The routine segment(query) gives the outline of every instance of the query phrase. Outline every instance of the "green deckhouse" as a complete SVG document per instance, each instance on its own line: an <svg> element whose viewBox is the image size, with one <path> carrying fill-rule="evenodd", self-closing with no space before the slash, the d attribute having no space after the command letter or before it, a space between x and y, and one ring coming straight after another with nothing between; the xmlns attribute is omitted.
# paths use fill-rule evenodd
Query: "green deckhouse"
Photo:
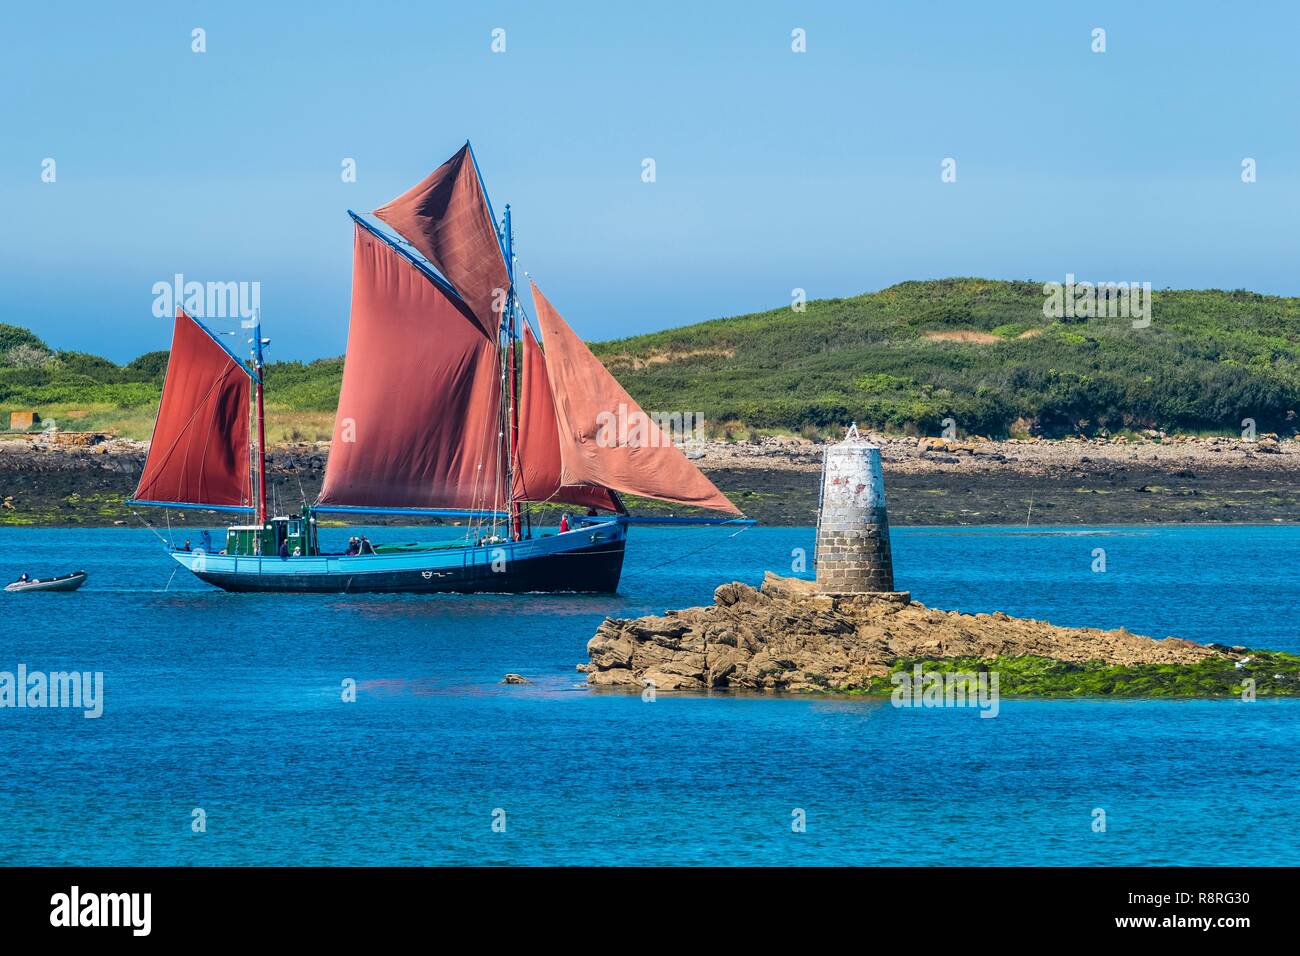
<svg viewBox="0 0 1300 956"><path fill-rule="evenodd" d="M316 519L309 506L304 505L299 515L269 518L264 525L239 525L227 527L226 554L238 556L275 556L280 554L282 544L287 545L287 554L294 557L319 555Z"/></svg>

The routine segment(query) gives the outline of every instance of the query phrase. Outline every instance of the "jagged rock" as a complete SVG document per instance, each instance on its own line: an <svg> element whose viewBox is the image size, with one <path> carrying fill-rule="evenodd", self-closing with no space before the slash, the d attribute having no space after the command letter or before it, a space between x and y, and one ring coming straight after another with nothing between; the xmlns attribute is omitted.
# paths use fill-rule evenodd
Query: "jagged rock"
<svg viewBox="0 0 1300 956"><path fill-rule="evenodd" d="M594 686L625 686L639 689L643 686L639 677L629 669L618 668L607 670L596 670L588 673L588 683Z"/></svg>
<svg viewBox="0 0 1300 956"><path fill-rule="evenodd" d="M903 657L980 657L1035 655L1080 663L1098 660L1127 666L1149 663L1192 663L1223 651L1177 638L1158 640L1119 630L1056 627L1045 622L1014 618L1002 612L973 615L928 608L905 593L837 595L819 594L814 583L767 573L760 589L736 581L716 589L714 604L630 620L606 618L588 644L588 684L642 689L648 682L661 691L721 689L835 691L861 686L871 678L888 675L891 662Z"/></svg>
<svg viewBox="0 0 1300 956"><path fill-rule="evenodd" d="M715 591L714 602L719 607L728 607L739 603L754 604L761 603L768 598L749 585L738 582L720 585Z"/></svg>
<svg viewBox="0 0 1300 956"><path fill-rule="evenodd" d="M639 683L655 687L656 690L680 690L703 689L704 685L699 676L687 674L680 674L657 670L646 670L640 677Z"/></svg>
<svg viewBox="0 0 1300 956"><path fill-rule="evenodd" d="M529 679L525 678L518 674L514 673L507 673L500 683L505 684L527 684L532 682Z"/></svg>
<svg viewBox="0 0 1300 956"><path fill-rule="evenodd" d="M619 667L630 667L637 642L622 633L622 627L631 622L611 618L604 621L586 647L593 667L597 670L606 670Z"/></svg>

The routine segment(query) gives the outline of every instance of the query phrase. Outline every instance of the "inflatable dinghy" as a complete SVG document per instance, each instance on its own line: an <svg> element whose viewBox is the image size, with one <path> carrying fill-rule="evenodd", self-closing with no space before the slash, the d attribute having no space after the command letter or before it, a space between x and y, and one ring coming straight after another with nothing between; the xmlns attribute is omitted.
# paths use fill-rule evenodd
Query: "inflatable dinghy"
<svg viewBox="0 0 1300 956"><path fill-rule="evenodd" d="M77 571L69 574L47 579L31 579L24 581L16 581L6 586L4 590L8 592L49 591L73 591L77 589L85 582L87 575L85 571Z"/></svg>

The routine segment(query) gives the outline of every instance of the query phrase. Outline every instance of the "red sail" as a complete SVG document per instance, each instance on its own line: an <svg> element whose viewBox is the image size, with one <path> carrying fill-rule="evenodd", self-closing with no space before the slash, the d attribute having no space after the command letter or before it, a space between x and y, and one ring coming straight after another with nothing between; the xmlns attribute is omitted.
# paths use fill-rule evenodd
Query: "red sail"
<svg viewBox="0 0 1300 956"><path fill-rule="evenodd" d="M496 335L510 282L496 230L468 142L461 150L416 186L373 212L391 226L430 260L462 297L487 335Z"/></svg>
<svg viewBox="0 0 1300 956"><path fill-rule="evenodd" d="M521 395L519 405L520 438L514 478L514 497L520 501L548 501L609 510L618 510L610 492L604 487L579 486L563 487L560 482L562 464L555 410L544 358L531 332L524 327Z"/></svg>
<svg viewBox="0 0 1300 956"><path fill-rule="evenodd" d="M533 282L532 289L545 346L545 359L553 396L562 461L561 483L565 485L596 485L639 496L740 514L739 510L697 469L635 402L561 318Z"/></svg>
<svg viewBox="0 0 1300 956"><path fill-rule="evenodd" d="M319 502L323 505L367 507L491 509L505 500L498 439L500 384L496 345L464 306L383 241L357 225L354 246L352 305L346 359L332 444Z"/></svg>
<svg viewBox="0 0 1300 956"><path fill-rule="evenodd" d="M135 500L230 506L251 506L249 459L249 401L251 380L245 368L200 325L183 311L178 309L159 411L143 473L133 496Z"/></svg>

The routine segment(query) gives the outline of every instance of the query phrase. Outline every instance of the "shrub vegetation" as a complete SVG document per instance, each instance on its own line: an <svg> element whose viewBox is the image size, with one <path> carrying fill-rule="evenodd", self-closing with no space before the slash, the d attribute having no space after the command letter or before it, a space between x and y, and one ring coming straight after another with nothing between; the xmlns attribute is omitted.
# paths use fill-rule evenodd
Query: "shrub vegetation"
<svg viewBox="0 0 1300 956"><path fill-rule="evenodd" d="M1155 291L1150 328L1134 329L1127 318L1052 320L1043 316L1044 292L1038 283L961 278L900 284L858 297L809 301L804 313L786 309L721 319L591 346L647 411L696 411L737 437L769 429L814 434L852 421L886 431L935 434L950 417L961 432L1001 436L1024 430L1050 435L1147 428L1188 431L1239 432L1243 418L1253 418L1260 432L1296 433L1300 403L1300 300L1242 291ZM153 351L124 366L84 353L55 351L26 329L0 323L0 411L60 405L128 409L156 404L167 353ZM283 413L333 413L338 397L342 358L280 363L268 365L268 401Z"/></svg>

